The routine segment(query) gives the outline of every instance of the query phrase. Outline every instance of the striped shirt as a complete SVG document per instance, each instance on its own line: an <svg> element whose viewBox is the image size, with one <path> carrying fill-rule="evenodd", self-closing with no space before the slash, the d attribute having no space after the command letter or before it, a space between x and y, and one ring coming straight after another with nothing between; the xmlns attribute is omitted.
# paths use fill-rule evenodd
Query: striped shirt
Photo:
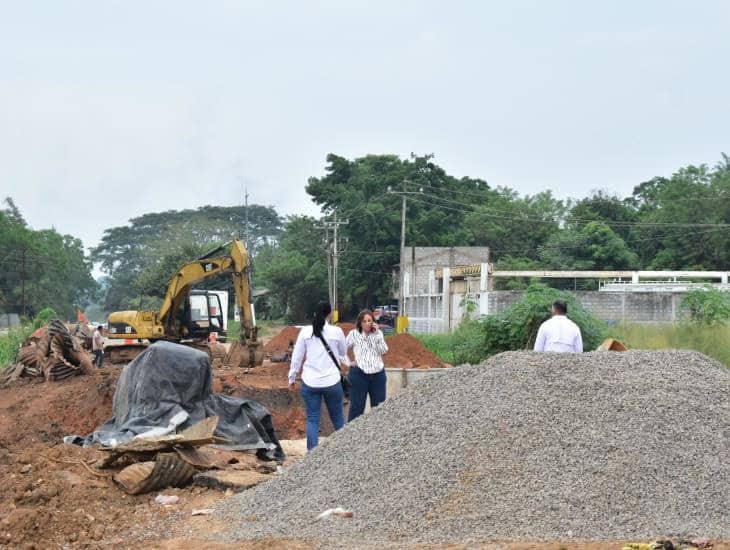
<svg viewBox="0 0 730 550"><path fill-rule="evenodd" d="M352 329L348 334L346 340L346 345L348 348L352 347L354 352L357 367L367 374L374 374L383 370L384 366L382 355L388 352L388 347L384 340L383 333L379 330L374 333L363 334L356 329Z"/></svg>

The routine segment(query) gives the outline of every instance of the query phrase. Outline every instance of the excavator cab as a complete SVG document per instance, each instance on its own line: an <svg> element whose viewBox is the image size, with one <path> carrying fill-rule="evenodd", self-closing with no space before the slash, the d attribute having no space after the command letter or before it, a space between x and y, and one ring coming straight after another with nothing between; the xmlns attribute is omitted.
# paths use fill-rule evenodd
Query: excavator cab
<svg viewBox="0 0 730 550"><path fill-rule="evenodd" d="M188 300L185 301L184 322L186 337L196 339L207 339L211 333L217 333L217 339L221 340L225 339L226 334L225 325L226 325L224 316L228 312L224 312L219 295L216 293L203 290L191 290Z"/></svg>

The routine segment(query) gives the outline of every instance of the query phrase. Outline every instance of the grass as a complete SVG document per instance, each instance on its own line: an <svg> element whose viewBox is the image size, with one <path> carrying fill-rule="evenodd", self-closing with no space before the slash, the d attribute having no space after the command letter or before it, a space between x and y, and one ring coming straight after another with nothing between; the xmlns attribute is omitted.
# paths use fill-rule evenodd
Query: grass
<svg viewBox="0 0 730 550"><path fill-rule="evenodd" d="M265 320L263 321L257 321L258 333L258 337L264 339L268 339L278 334L287 324L282 320ZM240 329L240 322L229 319L227 329L229 341L237 340Z"/></svg>
<svg viewBox="0 0 730 550"><path fill-rule="evenodd" d="M705 326L707 325L686 324L666 325L632 324L618 325L610 330L612 336L620 340L631 349L692 349L703 353L730 367L730 325Z"/></svg>
<svg viewBox="0 0 730 550"><path fill-rule="evenodd" d="M701 352L730 367L730 325L707 326L686 323L674 325L642 324L633 324L617 325L610 328L610 336L618 339L631 349L657 350L666 349L689 349ZM446 362L457 365L460 361L455 356L463 342L465 335L449 334L414 334L426 347Z"/></svg>
<svg viewBox="0 0 730 550"><path fill-rule="evenodd" d="M4 369L15 361L18 350L20 346L34 330L32 326L29 325L11 329L9 331L0 333L0 370Z"/></svg>
<svg viewBox="0 0 730 550"><path fill-rule="evenodd" d="M450 334L412 334L428 349L442 360L450 364L455 364L454 343L454 337Z"/></svg>

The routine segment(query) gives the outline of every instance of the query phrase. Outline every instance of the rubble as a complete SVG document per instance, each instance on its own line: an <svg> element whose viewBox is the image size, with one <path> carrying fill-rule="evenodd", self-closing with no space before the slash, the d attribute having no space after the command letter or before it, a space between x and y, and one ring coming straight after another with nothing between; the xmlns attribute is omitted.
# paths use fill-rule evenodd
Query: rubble
<svg viewBox="0 0 730 550"><path fill-rule="evenodd" d="M89 373L93 367L92 357L88 350L90 343L90 336L88 328L81 323L77 323L68 325L58 320L52 320L48 325L37 330L31 335L18 352L16 365L8 368L4 378L0 382L4 385L20 377L43 377L47 381L56 381L65 379L72 376Z"/></svg>

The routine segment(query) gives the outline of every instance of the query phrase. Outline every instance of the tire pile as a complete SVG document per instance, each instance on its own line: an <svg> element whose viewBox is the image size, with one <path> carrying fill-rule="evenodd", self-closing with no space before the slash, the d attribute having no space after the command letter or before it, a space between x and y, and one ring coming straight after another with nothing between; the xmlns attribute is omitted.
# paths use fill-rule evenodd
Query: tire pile
<svg viewBox="0 0 730 550"><path fill-rule="evenodd" d="M371 545L377 543L414 544L467 544L498 540L527 541L613 541L670 537L730 539L730 370L699 353L683 351L647 352L565 354L516 352L502 353L480 365L459 367L410 387L335 434L280 477L226 501L218 515L231 526L225 537L228 542L268 537L304 539L342 546ZM316 520L317 515L336 506L353 512L353 517Z"/></svg>
<svg viewBox="0 0 730 550"><path fill-rule="evenodd" d="M18 352L16 369L10 369L14 376L42 377L49 381L58 381L72 376L90 372L92 368L92 360L87 348L91 336L87 327L80 324L66 326L61 320L52 320L37 340L32 337Z"/></svg>

